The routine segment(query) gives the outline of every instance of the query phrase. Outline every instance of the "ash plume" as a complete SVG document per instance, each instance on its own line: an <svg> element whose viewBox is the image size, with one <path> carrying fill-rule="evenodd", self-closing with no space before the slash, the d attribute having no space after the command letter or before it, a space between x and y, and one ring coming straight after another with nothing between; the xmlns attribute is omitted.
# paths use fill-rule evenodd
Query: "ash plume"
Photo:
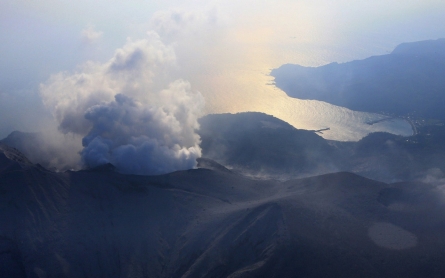
<svg viewBox="0 0 445 278"><path fill-rule="evenodd" d="M74 73L63 72L53 75L46 83L41 85L40 90L44 104L51 110L58 124L59 130L64 133L70 133L82 136L83 149L80 153L84 166L93 167L107 163L112 163L122 172L130 174L158 174L195 167L197 158L201 156L200 139L196 132L199 127L197 120L204 105L204 100L200 93L192 91L189 82L174 77L177 68L175 52L173 48L163 43L157 33L150 32L147 39L134 41L128 40L125 46L117 50L112 58L106 64L87 62Z"/></svg>

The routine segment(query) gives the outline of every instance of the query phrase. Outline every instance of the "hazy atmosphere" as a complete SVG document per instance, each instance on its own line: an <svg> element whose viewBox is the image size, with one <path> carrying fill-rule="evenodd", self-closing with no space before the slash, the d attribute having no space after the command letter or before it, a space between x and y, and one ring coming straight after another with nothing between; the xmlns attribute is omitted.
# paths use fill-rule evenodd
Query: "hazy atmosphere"
<svg viewBox="0 0 445 278"><path fill-rule="evenodd" d="M45 142L63 148L65 158L72 157L71 161L82 160L85 165L95 165L102 161L117 163L130 152L161 153L166 160L181 157L174 169L193 167L195 158L200 156L199 138L195 133L198 118L209 113L256 111L267 113L302 129L330 129L321 135L327 139L346 140L358 140L370 132L385 131L408 136L412 133L410 125L402 119L368 126L363 122L381 119L380 115L352 111L318 101L291 98L274 86L270 71L286 63L293 63L305 66L318 66L333 62L343 62L389 53L399 43L445 37L444 24L445 3L441 1L374 1L370 2L334 1L284 1L129 1L123 2L97 1L82 1L74 3L66 1L3 1L0 5L0 37L2 41L0 63L0 138L15 130L29 132L44 131ZM141 130L140 123L141 117L150 118L151 124ZM123 119L122 113L131 113L130 119ZM169 136L169 141L159 140L160 136Z"/></svg>
<svg viewBox="0 0 445 278"><path fill-rule="evenodd" d="M445 4L444 0L366 1L290 0L266 1L138 1L2 0L0 10L0 277L239 277L244 278L263 277L445 277L445 27Z"/></svg>

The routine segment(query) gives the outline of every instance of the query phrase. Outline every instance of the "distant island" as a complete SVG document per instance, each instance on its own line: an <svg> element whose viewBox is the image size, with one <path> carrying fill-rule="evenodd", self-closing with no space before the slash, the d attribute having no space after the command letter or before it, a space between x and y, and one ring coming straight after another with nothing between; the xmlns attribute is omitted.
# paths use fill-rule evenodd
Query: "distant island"
<svg viewBox="0 0 445 278"><path fill-rule="evenodd" d="M298 65L287 64L273 70L271 74L275 79L276 86L286 92L289 96L301 99L309 99L323 101L336 105L359 111L382 113L394 116L414 116L418 118L445 120L445 111L443 107L445 103L445 39L440 39L400 44L390 54L370 57L366 59L339 64L333 63L318 67L306 67Z"/></svg>

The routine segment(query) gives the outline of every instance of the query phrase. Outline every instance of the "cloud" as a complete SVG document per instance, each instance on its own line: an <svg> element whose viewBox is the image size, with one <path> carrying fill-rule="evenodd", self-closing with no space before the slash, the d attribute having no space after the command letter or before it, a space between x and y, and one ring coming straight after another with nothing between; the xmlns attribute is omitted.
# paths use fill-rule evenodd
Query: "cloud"
<svg viewBox="0 0 445 278"><path fill-rule="evenodd" d="M86 111L85 118L92 123L93 127L83 141L84 149L82 153L82 159L87 166L92 167L107 163L112 163L124 173L141 174L157 174L179 170L193 168L196 164L196 158L201 157L200 138L194 131L200 127L196 121L203 104L202 98L197 94L190 93L190 85L182 80L177 80L158 94L158 106L144 105L122 94L116 95L114 101L93 106Z"/></svg>
<svg viewBox="0 0 445 278"><path fill-rule="evenodd" d="M139 99L144 102L157 100L153 97L154 92L168 85L168 70L175 67L175 55L173 49L164 45L156 34L152 33L147 39L135 41L129 40L125 46L117 50L112 58L104 64L89 62L82 65L73 73L63 72L52 75L46 83L40 85L40 92L45 106L50 109L58 122L60 130L65 133L69 132L84 135L89 131L92 125L84 116L85 111L92 106L113 100L115 95L122 94Z"/></svg>
<svg viewBox="0 0 445 278"><path fill-rule="evenodd" d="M188 39L192 36L197 36L202 37L206 31L215 31L215 27L222 22L217 7L203 12L177 10L157 11L150 20L150 28L158 33L165 42L176 42L182 39Z"/></svg>
<svg viewBox="0 0 445 278"><path fill-rule="evenodd" d="M430 184L439 185L443 188L445 189L445 176L443 172L440 168L432 168L427 170L425 176L419 181Z"/></svg>
<svg viewBox="0 0 445 278"><path fill-rule="evenodd" d="M66 135L61 133L52 125L47 125L40 129L40 132L34 133L15 131L9 134L5 139L0 141L19 150L33 163L38 163L48 169L63 171L74 169L75 170L79 170L81 166L79 153L82 149L81 140L78 136Z"/></svg>
<svg viewBox="0 0 445 278"><path fill-rule="evenodd" d="M41 96L46 107L51 110L62 132L81 135L83 148L81 152L82 160L85 166L92 167L111 162L122 172L132 174L159 174L194 167L201 154L200 139L196 132L199 127L197 120L204 105L203 97L197 92L192 92L190 84L186 81L176 78L178 66L173 48L163 43L157 33L149 32L148 38L134 41L129 39L123 47L115 51L114 55L106 64L88 62L78 68L74 73L62 72L54 75L45 83L40 86Z"/></svg>
<svg viewBox="0 0 445 278"><path fill-rule="evenodd" d="M92 26L88 26L88 27L82 30L81 33L81 37L82 43L86 44L87 45L92 44L96 42L102 37L103 33L104 32L96 31Z"/></svg>

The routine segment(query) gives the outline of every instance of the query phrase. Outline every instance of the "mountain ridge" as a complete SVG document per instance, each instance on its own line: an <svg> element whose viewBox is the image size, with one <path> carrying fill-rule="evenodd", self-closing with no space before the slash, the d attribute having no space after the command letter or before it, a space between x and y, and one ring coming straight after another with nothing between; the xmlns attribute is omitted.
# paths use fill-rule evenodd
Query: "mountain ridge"
<svg viewBox="0 0 445 278"><path fill-rule="evenodd" d="M380 277L384 276L433 277L445 273L443 249L445 245L445 225L444 201L437 193L437 187L418 183L387 184L345 172L285 181L252 179L219 167L215 169L194 169L156 176L125 175L111 171L78 171L52 172L36 167L25 167L11 171L0 171L0 274L17 277L40 276L54 276L75 277L83 276L132 277L195 277L200 276L223 277L324 277L328 273L333 277ZM420 188L424 190L421 198L413 198ZM423 261L424 256L430 256L431 260ZM429 275L425 276L425 268L430 269Z"/></svg>
<svg viewBox="0 0 445 278"><path fill-rule="evenodd" d="M285 180L342 171L348 171L376 180L388 182L416 180L421 180L428 176L430 171L436 171L439 178L445 171L445 148L442 143L445 138L445 126L440 122L425 122L417 127L417 134L407 137L380 132L370 134L356 142L345 142L326 140L313 131L299 130L272 116L261 113L248 112L235 114L215 114L206 116L200 119L201 127L197 132L201 137L202 158L198 159L198 167L228 171L260 179L276 179ZM39 159L30 161L46 166L52 164L45 161L46 156L39 156L39 149L46 147L40 145L39 141L35 142L24 133L15 133L23 137L12 146L27 154L31 151L35 153L31 156ZM54 171L70 170L72 167L65 167Z"/></svg>
<svg viewBox="0 0 445 278"><path fill-rule="evenodd" d="M340 64L333 63L318 67L305 67L297 65L287 64L273 70L271 74L275 79L275 85L284 91L288 96L303 99L312 99L326 102L358 111L381 113L386 113L390 115L403 116L413 115L421 118L445 120L445 114L441 108L442 103L445 103L445 82L442 77L445 73L445 39L400 44L391 54L370 57L365 59L348 62Z"/></svg>

